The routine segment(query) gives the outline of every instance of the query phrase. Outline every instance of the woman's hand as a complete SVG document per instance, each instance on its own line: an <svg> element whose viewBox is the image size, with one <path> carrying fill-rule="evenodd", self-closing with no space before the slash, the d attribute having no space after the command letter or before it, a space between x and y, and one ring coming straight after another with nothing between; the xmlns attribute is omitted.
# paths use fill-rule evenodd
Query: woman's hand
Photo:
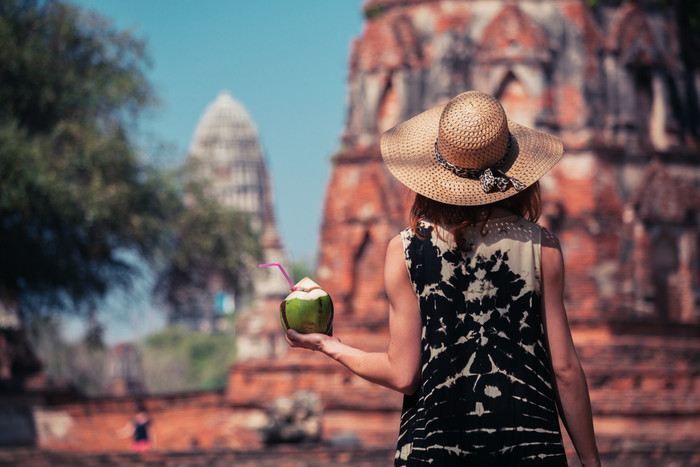
<svg viewBox="0 0 700 467"><path fill-rule="evenodd" d="M324 344L331 342L335 342L340 343L340 341L337 337L333 337L318 333L303 334L289 328L285 336L288 343L291 347L302 348L314 351L318 351L324 352Z"/></svg>
<svg viewBox="0 0 700 467"><path fill-rule="evenodd" d="M317 333L313 334L302 334L293 330L287 331L286 338L290 346L321 352L337 361L357 375L371 382L376 383L405 394L414 394L420 384L421 336L422 325L419 304L411 283L405 263L403 246L401 238L398 234L388 245L385 263L385 286L389 303L389 338L388 349L383 352L368 352L343 344L338 338Z"/></svg>

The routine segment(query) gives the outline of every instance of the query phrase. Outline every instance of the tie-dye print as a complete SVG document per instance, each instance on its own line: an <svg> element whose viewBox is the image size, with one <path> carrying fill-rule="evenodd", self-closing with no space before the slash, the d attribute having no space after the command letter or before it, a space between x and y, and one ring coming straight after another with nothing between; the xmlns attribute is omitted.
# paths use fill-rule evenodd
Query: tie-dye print
<svg viewBox="0 0 700 467"><path fill-rule="evenodd" d="M405 397L395 461L395 465L473 465L478 466L567 465L561 437L541 319L541 227L516 216L488 221L482 235L477 227L471 232L475 247L468 255L455 248L448 232L425 222L420 223L423 241L408 229L402 232L406 263L422 314L422 353L421 388L415 395Z"/></svg>

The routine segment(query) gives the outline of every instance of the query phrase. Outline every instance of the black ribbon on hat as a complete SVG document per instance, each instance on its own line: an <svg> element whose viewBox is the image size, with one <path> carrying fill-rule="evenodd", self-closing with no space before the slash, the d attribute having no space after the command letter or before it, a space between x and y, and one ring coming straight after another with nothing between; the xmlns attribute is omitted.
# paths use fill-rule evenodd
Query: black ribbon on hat
<svg viewBox="0 0 700 467"><path fill-rule="evenodd" d="M494 187L503 192L508 190L510 184L518 193L527 187L526 185L514 177L510 177L503 172L500 168L504 165L506 159L510 151L511 143L511 137L509 133L508 143L504 157L491 167L483 169L470 169L457 166L447 161L439 154L437 140L435 143L435 156L438 162L445 168L461 178L466 178L474 180L479 180L481 188L485 193L489 193Z"/></svg>

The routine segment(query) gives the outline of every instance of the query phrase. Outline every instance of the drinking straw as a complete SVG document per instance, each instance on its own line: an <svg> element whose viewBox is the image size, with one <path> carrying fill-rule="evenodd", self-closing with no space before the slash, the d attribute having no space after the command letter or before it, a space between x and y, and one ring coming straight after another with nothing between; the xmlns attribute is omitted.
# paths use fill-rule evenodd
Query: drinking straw
<svg viewBox="0 0 700 467"><path fill-rule="evenodd" d="M285 271L281 264L277 263L269 263L267 264L259 264L258 267L265 267L278 266L281 271L282 272L289 283L292 291L296 291L297 289L288 275Z"/></svg>

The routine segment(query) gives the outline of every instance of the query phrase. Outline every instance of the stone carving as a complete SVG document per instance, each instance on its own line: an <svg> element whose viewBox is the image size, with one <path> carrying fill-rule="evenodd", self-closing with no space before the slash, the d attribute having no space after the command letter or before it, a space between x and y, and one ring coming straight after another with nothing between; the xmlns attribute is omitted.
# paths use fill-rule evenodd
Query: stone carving
<svg viewBox="0 0 700 467"><path fill-rule="evenodd" d="M281 397L274 400L267 410L267 422L261 433L266 444L289 443L299 443L318 442L321 438L321 424L323 408L320 396L316 393L309 391L299 391L288 397Z"/></svg>

